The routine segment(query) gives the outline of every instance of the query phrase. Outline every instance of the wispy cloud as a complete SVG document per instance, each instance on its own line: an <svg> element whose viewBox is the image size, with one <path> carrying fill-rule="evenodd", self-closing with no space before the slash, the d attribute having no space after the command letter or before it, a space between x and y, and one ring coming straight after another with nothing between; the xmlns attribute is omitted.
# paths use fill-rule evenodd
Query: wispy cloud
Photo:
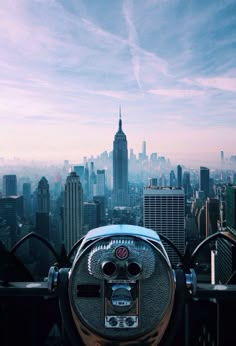
<svg viewBox="0 0 236 346"><path fill-rule="evenodd" d="M197 97L202 96L204 95L203 91L194 90L186 89L172 89L168 88L170 89L151 89L147 91L152 94L157 95L173 98L182 98Z"/></svg>
<svg viewBox="0 0 236 346"><path fill-rule="evenodd" d="M211 78L198 78L196 79L196 83L204 87L206 87L218 89L226 91L235 92L236 92L236 78L218 77L215 77Z"/></svg>
<svg viewBox="0 0 236 346"><path fill-rule="evenodd" d="M137 47L139 46L138 41L138 37L136 29L133 21L132 14L132 7L133 3L129 0L125 0L123 4L124 4L123 9L125 20L127 25L128 33L128 42L131 56L133 69L135 78L140 89L141 89L140 72L140 61Z"/></svg>
<svg viewBox="0 0 236 346"><path fill-rule="evenodd" d="M155 146L159 145L156 132L161 129L169 129L181 124L191 137L191 133L214 127L211 133L212 146L216 144L216 134L222 139L228 127L235 128L236 84L235 39L236 35L235 18L236 8L235 1L190 1L185 4L181 1L161 0L110 2L102 0L98 4L90 1L46 1L14 0L2 2L0 9L0 111L1 125L5 127L0 136L0 147L8 146L5 136L9 129L19 137L26 128L32 141L36 138L38 128L45 129L48 139L46 145L50 145L50 135L54 126L53 139L63 152L62 138L70 138L82 153L87 142L91 151L98 148L84 136L89 132L95 138L98 134L97 128L100 121L106 132L101 141L105 145L110 146L109 131L116 130L119 103L124 113L124 125L129 131L129 138L137 141L139 133L148 133ZM225 130L221 132L217 127L218 123ZM67 149L72 151L72 146L68 145ZM109 12L109 16L104 15L105 11ZM236 143L232 142L231 147L235 147Z"/></svg>

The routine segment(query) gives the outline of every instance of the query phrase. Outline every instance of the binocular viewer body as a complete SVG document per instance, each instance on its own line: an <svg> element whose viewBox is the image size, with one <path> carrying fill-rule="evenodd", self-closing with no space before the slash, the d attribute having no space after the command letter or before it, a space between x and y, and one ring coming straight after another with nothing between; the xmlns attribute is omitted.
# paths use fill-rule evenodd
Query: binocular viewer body
<svg viewBox="0 0 236 346"><path fill-rule="evenodd" d="M164 247L156 232L139 226L123 225L113 225L102 227L89 231L82 241L76 254L71 268L61 269L55 274L52 267L49 276L49 284L59 287L59 300L61 308L62 318L69 329L72 327L68 324L73 323L73 329L80 337L86 346L118 345L122 346L135 345L158 345L166 330L172 314L175 299L176 277ZM71 315L71 322L67 323L69 314ZM72 329L67 331L68 336L72 334Z"/></svg>

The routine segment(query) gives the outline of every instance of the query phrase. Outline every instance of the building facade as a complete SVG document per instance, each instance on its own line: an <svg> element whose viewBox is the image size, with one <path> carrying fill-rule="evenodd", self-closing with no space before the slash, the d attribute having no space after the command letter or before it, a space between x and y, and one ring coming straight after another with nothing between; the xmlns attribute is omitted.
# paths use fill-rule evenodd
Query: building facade
<svg viewBox="0 0 236 346"><path fill-rule="evenodd" d="M227 226L232 228L236 230L236 186L234 185L228 185L226 188L225 200L226 212L226 220Z"/></svg>
<svg viewBox="0 0 236 346"><path fill-rule="evenodd" d="M36 221L36 232L44 238L48 240L50 240L50 198L49 185L47 179L44 177L42 177L38 184L37 193L37 200Z"/></svg>
<svg viewBox="0 0 236 346"><path fill-rule="evenodd" d="M97 170L97 174L96 189L96 196L105 196L105 170L103 169L101 170Z"/></svg>
<svg viewBox="0 0 236 346"><path fill-rule="evenodd" d="M199 186L199 190L204 192L204 196L206 200L207 197L209 197L210 184L209 173L209 169L206 167L202 167L201 165L200 170L200 177Z"/></svg>
<svg viewBox="0 0 236 346"><path fill-rule="evenodd" d="M75 172L71 172L69 176L67 177L65 186L64 199L64 240L67 251L69 251L75 243L77 241L83 236L83 190L81 182L79 176Z"/></svg>
<svg viewBox="0 0 236 346"><path fill-rule="evenodd" d="M160 187L144 187L143 204L143 217L144 227L151 229L163 235L173 242L183 256L185 249L185 201L184 190L180 188ZM178 257L172 249L165 244L166 249L170 259L173 264L177 264L179 261Z"/></svg>
<svg viewBox="0 0 236 346"><path fill-rule="evenodd" d="M183 182L182 181L182 167L183 166L179 165L177 167L177 187L182 187Z"/></svg>
<svg viewBox="0 0 236 346"><path fill-rule="evenodd" d="M8 196L0 198L0 215L1 219L6 221L6 225L10 227L9 232L10 232L10 236L11 246L12 246L16 243L17 239L17 234L20 233L20 229L24 215L23 196Z"/></svg>
<svg viewBox="0 0 236 346"><path fill-rule="evenodd" d="M3 178L3 196L16 196L17 194L17 179L16 175L11 174L9 175L4 175Z"/></svg>

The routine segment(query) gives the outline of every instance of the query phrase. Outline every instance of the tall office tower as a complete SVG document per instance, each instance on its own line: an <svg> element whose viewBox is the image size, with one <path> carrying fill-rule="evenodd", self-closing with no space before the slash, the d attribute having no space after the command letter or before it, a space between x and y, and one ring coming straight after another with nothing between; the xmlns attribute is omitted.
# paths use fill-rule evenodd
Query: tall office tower
<svg viewBox="0 0 236 346"><path fill-rule="evenodd" d="M208 196L209 198L209 190L210 186L209 173L209 169L201 166L200 169L200 179L199 190L204 192L205 200Z"/></svg>
<svg viewBox="0 0 236 346"><path fill-rule="evenodd" d="M122 129L121 111L120 113L119 127L114 139L113 146L113 206L128 206L128 158L127 141L126 136Z"/></svg>
<svg viewBox="0 0 236 346"><path fill-rule="evenodd" d="M180 188L160 187L144 187L143 204L143 216L144 226L157 232L158 234L162 234L170 240L171 240L181 253L183 256L185 249L185 201L184 190ZM178 257L172 249L165 244L169 257L173 264L177 264L179 261Z"/></svg>
<svg viewBox="0 0 236 346"><path fill-rule="evenodd" d="M200 239L205 239L206 235L206 209L204 205L200 208L200 209L197 214L197 224L198 234Z"/></svg>
<svg viewBox="0 0 236 346"><path fill-rule="evenodd" d="M224 151L220 151L221 164L223 165L224 163Z"/></svg>
<svg viewBox="0 0 236 346"><path fill-rule="evenodd" d="M179 165L177 167L177 187L181 187L183 186L182 177L182 167L183 166Z"/></svg>
<svg viewBox="0 0 236 346"><path fill-rule="evenodd" d="M49 185L47 179L44 177L42 177L38 184L37 193L37 199L36 220L36 232L44 238L48 240L50 240L50 221L49 217L50 209L50 200Z"/></svg>
<svg viewBox="0 0 236 346"><path fill-rule="evenodd" d="M10 234L11 246L12 246L16 243L17 239L17 235L20 231L20 227L22 223L22 219L24 215L23 202L23 196L7 196L0 198L0 216L4 221L5 219L6 223L10 228Z"/></svg>
<svg viewBox="0 0 236 346"><path fill-rule="evenodd" d="M83 189L83 193L84 199L85 200L87 201L89 198L89 171L88 164L86 161L85 165L84 176L84 185L82 185Z"/></svg>
<svg viewBox="0 0 236 346"><path fill-rule="evenodd" d="M88 183L85 180L85 166L83 165L75 165L74 168L74 173L75 171L78 176L79 176L81 184L82 184L83 192L83 200L85 201L89 199L88 193L85 192L87 191L86 187L88 187ZM88 174L88 171L87 172Z"/></svg>
<svg viewBox="0 0 236 346"><path fill-rule="evenodd" d="M97 176L96 189L96 194L94 195L99 196L105 196L105 171L104 169L102 170L97 170L97 174L96 178Z"/></svg>
<svg viewBox="0 0 236 346"><path fill-rule="evenodd" d="M132 149L130 149L130 160L131 162L135 162L136 160L136 155L134 154L134 150Z"/></svg>
<svg viewBox="0 0 236 346"><path fill-rule="evenodd" d="M220 203L219 199L214 198L210 198L208 197L205 203L206 215L206 237L207 237L212 234L217 232L218 230L218 224L220 220Z"/></svg>
<svg viewBox="0 0 236 346"><path fill-rule="evenodd" d="M16 175L4 175L3 178L3 196L16 196L17 194L17 179Z"/></svg>
<svg viewBox="0 0 236 346"><path fill-rule="evenodd" d="M226 213L226 222L227 226L235 230L236 232L236 186L234 185L232 186L227 186L226 189L225 199Z"/></svg>
<svg viewBox="0 0 236 346"><path fill-rule="evenodd" d="M35 230L40 236L49 241L51 241L50 230L50 198L49 185L47 180L44 176L39 181L36 193L37 197L36 214ZM50 259L49 252L44 249L42 245L39 248L34 242L32 245L32 251L37 254L39 260L37 266L37 271L40 276L45 276L47 272L50 265Z"/></svg>
<svg viewBox="0 0 236 346"><path fill-rule="evenodd" d="M171 169L170 176L170 186L172 187L176 187L177 183L174 171L172 170Z"/></svg>
<svg viewBox="0 0 236 346"><path fill-rule="evenodd" d="M23 189L24 207L24 215L27 219L28 218L31 216L32 212L32 208L31 191L31 184L27 182L23 184Z"/></svg>
<svg viewBox="0 0 236 346"><path fill-rule="evenodd" d="M42 213L49 213L50 211L50 200L49 185L47 179L44 177L42 177L38 184L37 193L37 211Z"/></svg>
<svg viewBox="0 0 236 346"><path fill-rule="evenodd" d="M163 187L167 186L167 182L166 178L164 174L163 173L159 179L159 186Z"/></svg>
<svg viewBox="0 0 236 346"><path fill-rule="evenodd" d="M151 164L156 165L158 160L157 155L157 153L155 152L153 153L151 153L150 158Z"/></svg>
<svg viewBox="0 0 236 346"><path fill-rule="evenodd" d="M158 179L156 178L149 178L149 186L152 187L157 187L158 185Z"/></svg>
<svg viewBox="0 0 236 346"><path fill-rule="evenodd" d="M84 202L83 205L84 214L83 215L83 221L84 227L87 233L90 230L98 227L100 222L99 217L99 207L98 203L92 202Z"/></svg>
<svg viewBox="0 0 236 346"><path fill-rule="evenodd" d="M142 144L142 151L139 155L139 159L140 161L147 160L148 156L147 158L146 149L146 141L143 141Z"/></svg>
<svg viewBox="0 0 236 346"><path fill-rule="evenodd" d="M96 183L97 179L94 167L94 162L91 162L90 165L90 169L89 186L89 198L91 201L93 197L96 193Z"/></svg>
<svg viewBox="0 0 236 346"><path fill-rule="evenodd" d="M77 240L79 240L83 235L83 190L81 182L79 177L75 172L71 172L67 178L65 186L64 199L64 237L65 245L68 252Z"/></svg>
<svg viewBox="0 0 236 346"><path fill-rule="evenodd" d="M97 211L99 223L99 226L102 226L106 224L106 207L107 203L106 196L94 196L93 201L93 202L97 204Z"/></svg>
<svg viewBox="0 0 236 346"><path fill-rule="evenodd" d="M74 172L76 172L76 173L80 178L80 180L83 186L84 179L85 177L84 178L85 173L85 169L83 165L75 165L74 168Z"/></svg>
<svg viewBox="0 0 236 346"><path fill-rule="evenodd" d="M183 186L186 200L187 199L189 199L192 195L192 189L190 181L190 173L186 171L185 173L184 171L183 178Z"/></svg>

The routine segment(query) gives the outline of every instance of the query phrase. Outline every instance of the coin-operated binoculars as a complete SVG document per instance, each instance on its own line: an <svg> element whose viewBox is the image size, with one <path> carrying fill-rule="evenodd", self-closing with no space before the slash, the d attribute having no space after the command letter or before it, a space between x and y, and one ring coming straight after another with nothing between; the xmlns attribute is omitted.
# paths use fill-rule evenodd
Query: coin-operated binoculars
<svg viewBox="0 0 236 346"><path fill-rule="evenodd" d="M98 228L88 232L78 249L71 268L64 268L57 270L54 266L49 270L49 284L51 291L57 287L62 318L66 332L73 346L77 344L81 346L81 341L87 346L118 345L122 346L133 345L158 345L165 334L175 308L178 308L176 300L176 273L172 268L166 252L160 239L156 232L142 227L127 225L113 225ZM183 287L180 289L186 290L186 281L182 280Z"/></svg>

